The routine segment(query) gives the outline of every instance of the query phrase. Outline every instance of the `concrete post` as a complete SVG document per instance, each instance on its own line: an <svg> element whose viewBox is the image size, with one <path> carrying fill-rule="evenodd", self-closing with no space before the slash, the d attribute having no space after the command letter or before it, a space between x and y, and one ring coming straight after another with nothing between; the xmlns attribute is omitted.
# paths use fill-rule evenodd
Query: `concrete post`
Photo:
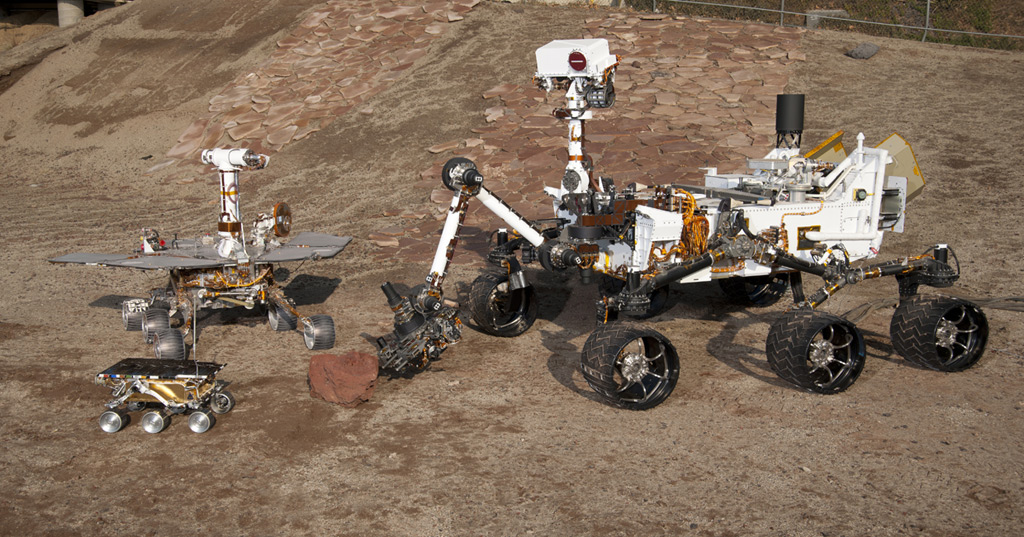
<svg viewBox="0 0 1024 537"><path fill-rule="evenodd" d="M66 27L75 24L84 18L84 0L57 0L59 27Z"/></svg>

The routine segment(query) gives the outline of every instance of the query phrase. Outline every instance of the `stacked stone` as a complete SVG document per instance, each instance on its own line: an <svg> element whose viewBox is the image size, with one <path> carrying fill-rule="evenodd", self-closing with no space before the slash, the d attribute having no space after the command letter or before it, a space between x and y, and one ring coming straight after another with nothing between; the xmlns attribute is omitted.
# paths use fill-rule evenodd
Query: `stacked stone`
<svg viewBox="0 0 1024 537"><path fill-rule="evenodd" d="M701 167L712 166L725 173L745 170L747 157L762 157L774 146L774 113L776 94L783 93L788 80L785 65L805 59L799 48L802 30L769 25L668 16L663 14L638 15L621 13L586 22L586 37L608 38L612 52L622 57L616 75L617 102L611 109L595 110L594 118L586 123L585 150L594 159L596 175L610 177L620 186L635 182L647 184L694 183L703 178ZM558 186L567 160L567 124L551 115L553 109L564 104L564 95L557 91L547 95L531 85L504 83L484 93L483 98L495 101L485 112L485 125L473 130L477 137L427 148L434 153L473 159L485 175L485 185L527 218L552 217L551 199L543 193L543 186ZM484 265L487 233L505 225L478 203L472 203L456 264ZM432 248L441 224L425 222L403 231L389 230L375 238L393 256L424 259L422 250ZM437 220L443 218L452 194L440 188L440 170L443 159L422 173L423 184L435 187L431 195Z"/></svg>
<svg viewBox="0 0 1024 537"><path fill-rule="evenodd" d="M445 31L445 25L462 19L480 0L438 1L405 5L387 0L332 0L303 20L291 34L278 42L278 49L255 71L239 77L209 103L210 117L195 121L179 138L177 144L166 155L173 159L194 159L199 149L222 146L245 147L261 153L276 152L287 143L301 139L327 126L337 117L348 112L388 86L427 53L430 43Z"/></svg>

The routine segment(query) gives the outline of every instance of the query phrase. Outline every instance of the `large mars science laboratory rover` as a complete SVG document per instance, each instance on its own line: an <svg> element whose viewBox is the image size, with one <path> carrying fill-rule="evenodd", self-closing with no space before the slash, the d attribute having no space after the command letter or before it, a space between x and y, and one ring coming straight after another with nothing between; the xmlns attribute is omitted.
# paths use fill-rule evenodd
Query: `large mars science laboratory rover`
<svg viewBox="0 0 1024 537"><path fill-rule="evenodd" d="M771 324L765 346L769 367L788 383L813 392L832 395L850 387L861 373L866 355L864 335L851 320L818 309L833 295L864 281L890 277L899 300L889 327L894 350L905 359L926 368L949 372L970 368L983 354L988 333L986 315L972 302L943 295L918 293L919 286L950 287L959 279L960 265L953 248L939 240L921 247L924 252L877 262L885 233L903 231L907 205L925 185L911 146L897 134L870 146L861 133L846 148L841 131L806 152L802 149L803 95L778 95L775 146L761 158L747 159L748 173L719 173L715 167L704 168L704 184L620 185L602 174L585 149L584 122L615 103L615 75L619 60L604 39L555 40L537 49L535 83L544 91L564 92L565 104L553 112L568 126L568 162L558 185L545 188L553 207L552 217L529 221L484 185L484 173L468 158L452 158L443 167L440 179L453 196L427 276L404 296L389 282L381 286L394 316L394 330L376 340L380 371L401 375L425 369L464 334L458 306L445 298L444 285L470 204L480 202L508 226L496 230L487 259L495 267L471 283L467 316L486 334L509 338L528 332L537 317L539 291L530 283L527 268L538 263L543 271L576 271L583 283L599 285L600 297L594 307L596 327L581 349L580 372L591 388L609 405L634 410L650 409L668 399L680 376L680 356L669 338L640 322L666 309L669 286L716 281L727 296L747 306L765 306L789 298L793 304ZM156 359L124 359L96 377L114 392L100 421L103 431L116 432L127 423L126 412L146 410L142 425L148 433L163 430L170 414L189 413L189 427L202 433L235 402L214 377L223 365L195 361L196 319L199 309L221 307L264 307L273 330L302 329L307 349L333 348L336 328L329 315L302 315L273 281L273 264L337 256L352 239L319 233L300 233L287 243L278 242L291 231L291 210L282 202L243 229L238 202L239 171L265 167L269 158L244 149L215 149L202 152L202 162L216 167L221 178L221 202L217 236L169 240L146 228L136 250L126 254L67 254L50 261L168 271L168 283L145 298L124 301L122 317L126 330L139 330L155 347ZM177 315L184 333L172 326Z"/></svg>

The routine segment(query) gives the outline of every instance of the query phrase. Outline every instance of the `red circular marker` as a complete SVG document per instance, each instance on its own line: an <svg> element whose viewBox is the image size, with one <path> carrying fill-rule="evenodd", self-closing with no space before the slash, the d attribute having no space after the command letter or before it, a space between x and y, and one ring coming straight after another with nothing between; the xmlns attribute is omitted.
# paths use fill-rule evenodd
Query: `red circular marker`
<svg viewBox="0 0 1024 537"><path fill-rule="evenodd" d="M582 52L578 51L574 51L569 54L568 60L571 68L577 71L581 71L585 69L587 65L587 61L586 57Z"/></svg>

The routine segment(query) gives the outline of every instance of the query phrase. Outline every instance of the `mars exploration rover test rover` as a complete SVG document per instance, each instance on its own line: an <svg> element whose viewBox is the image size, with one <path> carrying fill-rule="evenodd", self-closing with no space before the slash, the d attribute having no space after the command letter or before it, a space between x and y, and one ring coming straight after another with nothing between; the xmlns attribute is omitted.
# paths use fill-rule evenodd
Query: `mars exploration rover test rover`
<svg viewBox="0 0 1024 537"><path fill-rule="evenodd" d="M190 334L194 361L197 343L199 310L231 307L266 308L269 326L276 331L294 331L301 321L305 346L311 350L333 348L336 334L332 317L322 314L306 316L300 313L274 280L274 265L278 263L333 258L345 249L352 238L304 231L285 244L278 240L290 234L293 214L286 203L276 203L271 214L259 213L246 237L239 206L239 171L263 169L270 158L245 149L213 149L202 151L201 162L217 167L220 180L220 208L217 237L208 234L196 239L162 239L156 230L143 228L137 250L127 254L74 253L54 258L50 262L168 271L169 277L167 285L150 291L150 298L125 300L122 305L122 321L126 331L141 331L146 342L154 345L155 360L125 359L96 376L96 382L111 388L114 395L101 419L102 429L114 433L127 423L122 404L128 412L158 406L143 417L143 428L149 432L160 432L166 426L168 414L190 411L189 425L195 432L203 432L213 424L212 414L227 412L235 401L214 377L224 366L210 362L186 361L186 334ZM180 314L185 333L171 326L173 315Z"/></svg>
<svg viewBox="0 0 1024 537"><path fill-rule="evenodd" d="M864 336L853 322L816 308L845 287L890 275L896 279L900 301L891 320L890 334L895 352L919 366L942 371L960 371L975 364L984 351L988 330L986 316L976 305L955 297L918 294L919 286L949 287L959 278L959 262L952 248L939 242L918 255L865 264L877 256L885 233L903 231L906 204L925 186L911 147L897 134L870 148L861 134L848 155L840 132L805 154L801 154L803 95L778 95L776 147L763 158L748 160L749 174L719 174L715 168L707 169L703 185L616 186L610 179L598 175L584 148L584 122L598 109L611 107L615 102L614 79L618 60L604 39L555 40L537 50L535 83L545 91L565 91L566 105L553 113L568 123L568 162L559 186L544 189L552 198L554 218L528 221L484 186L484 177L471 160L454 157L443 166L441 180L454 194L428 276L405 297L388 282L382 287L394 315L394 332L377 340L380 369L398 374L422 369L463 336L457 310L444 302L443 284L471 199L477 199L509 226L498 230L488 260L500 270L480 275L472 284L468 303L473 320L482 331L503 338L526 333L537 317L537 300L523 267L537 261L546 271L577 270L585 284L598 279L603 295L596 305L597 327L583 346L580 369L589 386L608 404L634 410L652 408L668 398L678 380L681 360L671 340L638 322L615 322L619 313L641 319L659 314L666 304L668 285L718 281L726 294L748 305L769 305L791 293L794 305L772 324L765 344L769 367L783 379L803 389L825 394L841 392L857 381L866 357ZM823 281L812 293L804 292L804 274Z"/></svg>

